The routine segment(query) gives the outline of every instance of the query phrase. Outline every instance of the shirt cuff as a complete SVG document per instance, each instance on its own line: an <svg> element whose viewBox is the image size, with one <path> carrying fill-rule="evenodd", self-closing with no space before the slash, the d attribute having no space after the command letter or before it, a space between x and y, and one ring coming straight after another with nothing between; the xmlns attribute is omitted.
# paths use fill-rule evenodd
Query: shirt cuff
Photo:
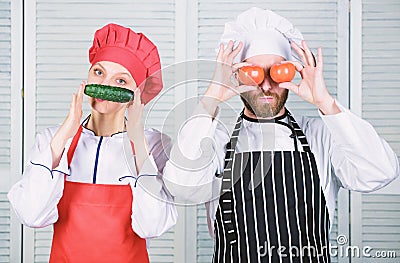
<svg viewBox="0 0 400 263"><path fill-rule="evenodd" d="M55 169L51 169L52 167L52 154L50 144L47 146L41 151L33 157L31 158L30 162L31 164L36 166L40 166L47 169L49 172L52 178L53 178L54 172L57 172L63 174L70 175L68 167L67 153L64 151L59 164Z"/></svg>
<svg viewBox="0 0 400 263"><path fill-rule="evenodd" d="M332 135L332 139L339 145L353 145L360 141L359 135L355 126L354 125L354 118L358 118L346 108L342 106L339 102L335 100L336 104L342 112L336 114L330 115L323 115L321 111L318 110L320 116L323 121Z"/></svg>
<svg viewBox="0 0 400 263"><path fill-rule="evenodd" d="M148 175L153 175L157 176L158 175L158 171L157 166L155 162L154 158L152 154L150 154L143 164L138 176L138 177Z"/></svg>
<svg viewBox="0 0 400 263"><path fill-rule="evenodd" d="M53 172L58 172L64 175L70 176L70 170L68 166L68 163L67 150L64 150L64 152L61 158L58 166L54 169L53 168Z"/></svg>
<svg viewBox="0 0 400 263"><path fill-rule="evenodd" d="M135 188L138 187L155 194L161 191L162 186L162 182L158 175L158 171L157 166L152 155L149 155L149 156L144 163L135 181L134 186Z"/></svg>

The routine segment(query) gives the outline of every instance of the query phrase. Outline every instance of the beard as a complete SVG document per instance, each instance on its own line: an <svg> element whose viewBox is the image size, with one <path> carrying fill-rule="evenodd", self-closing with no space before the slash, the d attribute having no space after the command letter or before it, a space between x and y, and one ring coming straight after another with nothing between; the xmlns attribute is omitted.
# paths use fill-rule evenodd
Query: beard
<svg viewBox="0 0 400 263"><path fill-rule="evenodd" d="M288 91L286 88L281 95L274 93L268 92L270 91L264 92L261 91L257 92L246 92L241 94L241 98L246 108L258 118L271 118L276 116L281 110L284 106L287 100L288 96ZM260 102L259 97L270 96L274 98L273 103L264 103Z"/></svg>

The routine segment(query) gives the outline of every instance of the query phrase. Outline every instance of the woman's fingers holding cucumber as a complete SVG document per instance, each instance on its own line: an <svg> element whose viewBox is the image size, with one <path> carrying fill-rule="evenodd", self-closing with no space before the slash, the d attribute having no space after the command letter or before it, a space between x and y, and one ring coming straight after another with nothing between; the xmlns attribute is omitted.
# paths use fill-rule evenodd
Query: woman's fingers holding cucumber
<svg viewBox="0 0 400 263"><path fill-rule="evenodd" d="M141 103L141 93L139 88L137 88L134 92L134 97L133 101L129 104L128 110L129 122L134 125L141 123L142 119L142 115L144 104Z"/></svg>
<svg viewBox="0 0 400 263"><path fill-rule="evenodd" d="M82 106L83 96L86 82L85 84L84 80L80 85L78 89L77 93L74 93L73 96L71 103L70 111L69 115L73 116L75 118L79 118L79 121L82 115Z"/></svg>
<svg viewBox="0 0 400 263"><path fill-rule="evenodd" d="M84 82L83 80L78 89L78 92L73 94L73 99L71 103L71 107L69 115L70 118L71 116L74 122L78 121L80 124L80 120L82 116L82 104L84 91L86 83L85 80Z"/></svg>
<svg viewBox="0 0 400 263"><path fill-rule="evenodd" d="M67 139L73 136L76 132L79 127L81 118L82 116L82 107L83 93L85 86L86 83L83 81L80 85L78 89L78 92L73 94L69 113L67 117L62 125L63 126L59 129L63 129L64 139Z"/></svg>
<svg viewBox="0 0 400 263"><path fill-rule="evenodd" d="M139 88L137 88L134 92L134 99L128 105L128 116L127 129L129 138L133 141L143 139L144 134L142 120L142 115L144 106L145 105L141 103L141 93Z"/></svg>
<svg viewBox="0 0 400 263"><path fill-rule="evenodd" d="M79 87L78 90L77 97L77 101L78 105L76 106L80 106L80 109L82 109L82 106L83 96L86 84L86 81L82 81L82 82Z"/></svg>
<svg viewBox="0 0 400 263"><path fill-rule="evenodd" d="M64 150L65 145L68 139L74 136L78 129L80 124L80 120L82 116L82 105L83 93L85 85L85 82L82 82L78 89L78 92L73 94L72 95L69 114L65 119L61 126L57 131L54 137L52 138L51 143L52 155L54 163L53 164L53 168L57 166L61 155Z"/></svg>

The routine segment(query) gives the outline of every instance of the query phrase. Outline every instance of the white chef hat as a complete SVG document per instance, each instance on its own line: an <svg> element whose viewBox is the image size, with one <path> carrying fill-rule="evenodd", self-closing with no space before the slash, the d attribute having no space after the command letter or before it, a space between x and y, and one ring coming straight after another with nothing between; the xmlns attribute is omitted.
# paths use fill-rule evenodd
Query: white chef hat
<svg viewBox="0 0 400 263"><path fill-rule="evenodd" d="M301 43L303 37L300 31L292 25L292 23L285 18L277 14L270 10L265 10L257 7L253 7L242 13L237 16L236 20L226 23L223 35L221 37L220 43L226 44L231 40L235 41L236 46L240 40L243 44L243 47L241 51L236 57L235 62L241 62L248 58L256 55L271 54L282 56L287 60L301 60L296 51L292 49L290 43L293 41L301 47Z"/></svg>

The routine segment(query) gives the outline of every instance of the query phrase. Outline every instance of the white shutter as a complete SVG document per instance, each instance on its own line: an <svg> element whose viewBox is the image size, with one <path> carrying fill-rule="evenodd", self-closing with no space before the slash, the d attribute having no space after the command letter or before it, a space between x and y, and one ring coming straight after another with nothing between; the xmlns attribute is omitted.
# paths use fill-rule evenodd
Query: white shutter
<svg viewBox="0 0 400 263"><path fill-rule="evenodd" d="M198 0L198 26L197 30L198 44L198 58L203 59L215 60L216 52L220 37L223 32L225 23L234 19L239 14L247 9L255 6L266 9L270 9L287 18L301 31L308 44L316 57L317 47L322 46L324 61L324 77L329 91L335 97L347 98L347 86L338 87L338 75L346 77L343 72L339 72L339 65L343 65L348 61L338 51L344 52L342 44L346 48L347 35L348 26L342 17L347 17L347 5L334 0L316 1L302 1L300 5L297 0L267 1L241 0L233 2L229 0ZM197 262L210 262L213 252L213 242L208 233L204 205L197 207ZM314 106L301 100L297 95L289 93L287 108L295 113L313 117L318 116L318 112ZM222 118L226 124L231 124L243 107L240 98L236 97L229 101L227 106L222 106ZM336 244L336 238L338 234L338 222L336 213L330 238L332 244ZM200 84L198 91L199 95L203 94L208 84ZM235 110L224 114L224 109L231 109ZM298 83L301 78L297 75L294 82ZM333 257L331 262L337 262L337 258ZM343 38L338 40L338 34ZM339 26L344 23L345 27ZM342 104L347 105L345 100Z"/></svg>
<svg viewBox="0 0 400 263"><path fill-rule="evenodd" d="M20 70L22 49L20 45L22 29L19 19L20 4L13 3L9 0L0 0L0 262L17 262L20 258L20 237L21 233L20 224L12 211L7 197L7 193L12 183L19 178L21 169L21 159L20 155L21 149L21 105L22 100L21 95L21 74Z"/></svg>
<svg viewBox="0 0 400 263"><path fill-rule="evenodd" d="M39 263L45 263L49 261L49 255L51 247L52 237L53 232L53 228L54 227L50 226L48 227L35 229L34 234L34 262Z"/></svg>
<svg viewBox="0 0 400 263"><path fill-rule="evenodd" d="M175 255L176 253L176 249L174 246L175 237L174 230L175 227L160 237L155 239L150 240L150 262L159 263L174 262Z"/></svg>
<svg viewBox="0 0 400 263"><path fill-rule="evenodd" d="M400 2L395 0L364 0L362 8L362 93L362 116L372 124L380 135L390 144L398 155L400 155L400 92L399 88L400 76L398 69L400 62L400 55L399 51L400 41Z"/></svg>
<svg viewBox="0 0 400 263"><path fill-rule="evenodd" d="M331 245L336 245L337 243L337 239L336 241L339 232L338 229L338 202L336 202L336 208L335 212L334 219L331 231L329 234L329 241ZM336 256L332 255L331 258L331 262L334 263L338 262L338 258Z"/></svg>
<svg viewBox="0 0 400 263"><path fill-rule="evenodd" d="M207 219L206 210L204 205L198 205L197 208L197 241L196 239L197 245L197 263L205 263L212 262L213 255L214 249L214 241L210 236L207 223Z"/></svg>
<svg viewBox="0 0 400 263"><path fill-rule="evenodd" d="M110 22L117 23L129 27L138 32L144 32L158 47L163 67L174 62L175 21L174 16L175 8L173 0L164 1L158 0L139 1L121 0L116 1L96 0L81 1L73 0L58 0L54 1L38 0L27 4L27 14L37 14L30 18L36 34L27 39L27 45L33 46L31 60L27 59L28 74L33 81L24 89L30 89L30 97L26 98L31 108L26 114L33 127L26 127L33 132L39 132L45 128L61 123L68 114L72 93L76 91L81 81L86 79L89 67L88 54L95 30ZM25 251L27 261L47 262L51 245L52 227L37 229L26 238L34 241L25 240L26 246L33 245L34 249ZM171 230L162 237L152 240L149 252L152 262L172 262L174 255L174 230ZM162 98L150 118L146 120L145 126L160 129L162 124L160 110L173 108L174 100L173 95L169 94ZM83 107L85 116L91 112L85 98ZM173 129L173 125L166 128Z"/></svg>
<svg viewBox="0 0 400 263"><path fill-rule="evenodd" d="M11 128L11 5L10 1L2 1L0 4L0 170L9 171L10 169L10 140L11 136L10 132Z"/></svg>
<svg viewBox="0 0 400 263"><path fill-rule="evenodd" d="M362 205L361 209L362 213L362 243L363 247L369 246L374 249L369 252L371 255L375 255L375 252L380 251L384 252L387 254L394 252L398 259L400 253L400 224L399 220L400 216L400 194L364 194L362 197ZM399 260L388 255L388 258L380 259L379 262L397 262ZM371 262L375 262L379 259L374 258L364 258L362 261L366 263Z"/></svg>
<svg viewBox="0 0 400 263"><path fill-rule="evenodd" d="M400 41L400 2L396 0L363 0L356 2L351 14L354 18L354 31L355 31L353 47L359 53L354 58L353 65L357 65L355 69L361 72L355 76L351 75L356 84L351 88L361 101L353 103L362 117L372 124L380 136L388 142L399 157L400 155L400 109L399 105L400 93L398 86L400 79L398 72L398 67L400 63L400 55L399 51ZM400 182L397 178L391 185L376 192L366 194L352 193L351 210L352 244L362 248L369 247L373 250L367 252L374 257L378 253L386 253L386 258L377 258L371 257L353 258L351 262L397 262L400 254L400 194L399 190ZM397 258L393 258L394 252Z"/></svg>
<svg viewBox="0 0 400 263"><path fill-rule="evenodd" d="M10 206L6 196L6 192L1 191L3 192L0 192L0 262L10 262L10 248L11 244L10 239Z"/></svg>

